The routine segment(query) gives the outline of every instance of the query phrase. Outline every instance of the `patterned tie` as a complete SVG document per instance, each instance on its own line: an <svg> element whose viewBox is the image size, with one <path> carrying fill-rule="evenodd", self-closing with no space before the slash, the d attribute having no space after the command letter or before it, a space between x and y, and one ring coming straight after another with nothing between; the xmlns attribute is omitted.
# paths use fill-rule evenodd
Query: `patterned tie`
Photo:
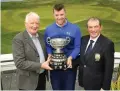
<svg viewBox="0 0 120 91"><path fill-rule="evenodd" d="M85 54L88 54L92 49L92 45L94 41L92 40L90 40L90 43L87 49Z"/></svg>

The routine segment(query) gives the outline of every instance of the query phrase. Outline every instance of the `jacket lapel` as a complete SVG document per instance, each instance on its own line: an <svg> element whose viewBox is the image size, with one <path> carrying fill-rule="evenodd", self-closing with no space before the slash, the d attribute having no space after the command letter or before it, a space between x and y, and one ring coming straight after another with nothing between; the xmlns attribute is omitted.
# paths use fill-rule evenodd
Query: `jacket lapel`
<svg viewBox="0 0 120 91"><path fill-rule="evenodd" d="M24 37L26 41L31 47L32 48L38 53L36 48L34 44L27 31L24 31L23 35L24 33Z"/></svg>
<svg viewBox="0 0 120 91"><path fill-rule="evenodd" d="M94 56L96 51L101 47L101 43L100 45L101 41L101 39L102 35L100 35L94 46L92 50L89 54L85 56L86 58L86 64L89 60L94 60ZM90 62L91 62L92 61L90 61Z"/></svg>
<svg viewBox="0 0 120 91"><path fill-rule="evenodd" d="M82 59L84 64L85 64L85 57L84 59L85 55L85 52L87 44L89 40L89 36L88 36L82 41L81 48L81 59L82 57L81 61Z"/></svg>

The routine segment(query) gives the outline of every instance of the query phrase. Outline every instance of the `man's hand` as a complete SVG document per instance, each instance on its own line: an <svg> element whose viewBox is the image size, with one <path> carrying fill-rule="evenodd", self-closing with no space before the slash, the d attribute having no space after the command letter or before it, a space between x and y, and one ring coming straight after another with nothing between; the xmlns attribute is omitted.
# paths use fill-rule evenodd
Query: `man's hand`
<svg viewBox="0 0 120 91"><path fill-rule="evenodd" d="M51 53L50 55L49 53L48 56L48 58L46 59L50 61L52 57Z"/></svg>
<svg viewBox="0 0 120 91"><path fill-rule="evenodd" d="M66 68L72 68L72 57L70 57L72 56L68 57L67 61L67 65L68 67Z"/></svg>
<svg viewBox="0 0 120 91"><path fill-rule="evenodd" d="M41 64L41 68L48 70L53 70L49 65L49 63L51 59L52 58L48 57L47 61L46 61Z"/></svg>
<svg viewBox="0 0 120 91"><path fill-rule="evenodd" d="M101 87L100 91L104 91Z"/></svg>
<svg viewBox="0 0 120 91"><path fill-rule="evenodd" d="M49 61L49 65L52 58L52 56L53 55L49 54L48 55L47 61Z"/></svg>

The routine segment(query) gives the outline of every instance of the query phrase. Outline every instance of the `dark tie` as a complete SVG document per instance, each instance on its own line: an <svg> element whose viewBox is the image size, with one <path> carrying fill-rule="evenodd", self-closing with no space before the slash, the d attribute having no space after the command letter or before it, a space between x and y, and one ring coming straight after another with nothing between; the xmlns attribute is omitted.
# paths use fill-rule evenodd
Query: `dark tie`
<svg viewBox="0 0 120 91"><path fill-rule="evenodd" d="M90 43L85 53L86 54L88 54L92 49L92 45L94 41L92 40L90 40Z"/></svg>

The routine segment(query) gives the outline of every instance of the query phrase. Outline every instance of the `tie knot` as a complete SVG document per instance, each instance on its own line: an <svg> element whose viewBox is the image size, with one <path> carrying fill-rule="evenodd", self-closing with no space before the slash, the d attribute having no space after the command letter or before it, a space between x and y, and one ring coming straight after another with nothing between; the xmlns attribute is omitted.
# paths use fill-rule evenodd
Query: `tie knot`
<svg viewBox="0 0 120 91"><path fill-rule="evenodd" d="M91 44L95 41L92 40L90 40L90 44Z"/></svg>

